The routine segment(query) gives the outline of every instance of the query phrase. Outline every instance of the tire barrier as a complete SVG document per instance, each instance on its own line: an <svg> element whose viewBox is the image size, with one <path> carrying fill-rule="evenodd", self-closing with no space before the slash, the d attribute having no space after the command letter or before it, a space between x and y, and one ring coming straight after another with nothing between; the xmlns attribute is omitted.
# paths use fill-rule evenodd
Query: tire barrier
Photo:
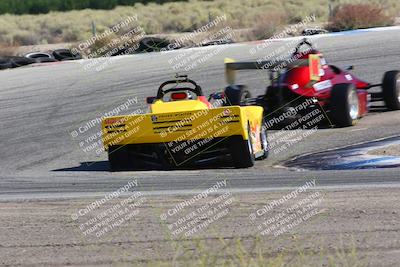
<svg viewBox="0 0 400 267"><path fill-rule="evenodd" d="M19 67L35 63L37 61L34 59L24 57L10 56L8 57L4 57L0 58L0 69L16 68Z"/></svg>
<svg viewBox="0 0 400 267"><path fill-rule="evenodd" d="M39 57L41 58L36 58L35 61L35 63L47 63L54 62L58 62L58 60L54 58L53 58Z"/></svg>
<svg viewBox="0 0 400 267"><path fill-rule="evenodd" d="M12 64L9 58L0 58L0 70L11 68L12 68Z"/></svg>
<svg viewBox="0 0 400 267"><path fill-rule="evenodd" d="M167 39L155 37L144 37L139 43L139 48L136 50L139 52L158 52L162 50L163 49L168 49L168 47L170 44L170 43Z"/></svg>
<svg viewBox="0 0 400 267"><path fill-rule="evenodd" d="M324 29L316 28L307 28L302 31L302 35L305 36L309 36L313 35L324 34L328 33L328 31Z"/></svg>
<svg viewBox="0 0 400 267"><path fill-rule="evenodd" d="M54 57L56 59L60 61L74 60L78 60L83 58L82 57L81 54L77 53L73 53L71 50L67 49L56 49L58 50L54 50L52 54Z"/></svg>
<svg viewBox="0 0 400 267"><path fill-rule="evenodd" d="M58 49L51 52L32 52L27 54L22 57L14 56L0 57L0 70L19 67L35 63L48 63L62 61L79 60L83 58L80 53L74 53L69 49ZM139 45L137 49L132 52L127 48L122 49L111 55L111 56L115 56L139 53L153 52L157 52L169 50L181 49L185 47L177 47L171 48L172 43L168 40L164 38L154 37L145 37L139 41ZM219 40L213 40L202 43L197 46L209 46L214 45L229 44L234 43L231 39L226 40L223 39Z"/></svg>
<svg viewBox="0 0 400 267"><path fill-rule="evenodd" d="M221 39L217 40L213 40L202 43L198 46L202 47L216 45L230 44L234 43L234 41L230 39Z"/></svg>
<svg viewBox="0 0 400 267"><path fill-rule="evenodd" d="M71 50L67 49L58 49L48 53L46 52L33 52L26 54L22 57L18 56L12 56L0 57L0 70L19 67L24 66L31 64L38 63L49 63L63 61L83 59L82 58L81 54L74 54Z"/></svg>
<svg viewBox="0 0 400 267"><path fill-rule="evenodd" d="M53 56L51 54L42 52L31 52L33 53L29 53L25 55L25 58L35 59L42 58L53 58Z"/></svg>

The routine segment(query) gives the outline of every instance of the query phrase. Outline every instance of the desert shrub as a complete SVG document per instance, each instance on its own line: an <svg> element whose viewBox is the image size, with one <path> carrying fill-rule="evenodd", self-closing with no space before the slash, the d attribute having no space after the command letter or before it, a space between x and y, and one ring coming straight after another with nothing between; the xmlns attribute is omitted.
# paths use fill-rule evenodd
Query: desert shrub
<svg viewBox="0 0 400 267"><path fill-rule="evenodd" d="M16 33L15 34L13 37L13 45L28 45L41 43L40 42L39 36L36 35L29 31L27 31L23 30Z"/></svg>
<svg viewBox="0 0 400 267"><path fill-rule="evenodd" d="M68 30L63 32L63 37L62 41L65 42L75 42L79 41L79 32L76 30Z"/></svg>
<svg viewBox="0 0 400 267"><path fill-rule="evenodd" d="M6 46L0 45L0 57L3 56L12 56L16 55L16 50L18 49L14 46Z"/></svg>
<svg viewBox="0 0 400 267"><path fill-rule="evenodd" d="M256 18L257 23L253 29L252 33L255 40L266 39L272 37L276 32L280 30L283 25L287 24L288 20L288 18L282 13L267 13L263 15L258 15Z"/></svg>
<svg viewBox="0 0 400 267"><path fill-rule="evenodd" d="M189 0L191 1L171 2L161 4L145 4L138 3L131 6L118 6L111 10L92 10L88 9L63 12L57 12L51 11L47 14L37 15L0 15L0 44L13 45L15 39L24 44L36 45L41 43L74 42L81 42L91 37L92 20L96 23L97 32L101 32L130 16L137 14L139 23L147 34L184 32L196 29L219 16L226 15L227 19L226 24L235 29L242 29L250 31L255 28L249 39L266 38L281 25L276 25L276 20L281 20L280 15L276 19L276 14L284 14L283 23L296 23L308 16L315 14L317 23L328 21L328 0L245 0L228 0L206 1ZM400 7L400 0L364 0L365 3L375 4L380 3L390 15L396 15ZM337 0L333 3L345 4L355 0ZM127 0L122 4L132 4L134 0ZM366 18L371 15L376 16L374 9ZM358 15L358 10L350 16Z"/></svg>
<svg viewBox="0 0 400 267"><path fill-rule="evenodd" d="M117 45L114 40L119 40L118 36L114 34L110 34L102 38L97 39L94 43L82 50L80 52L86 56L91 57L89 58L100 57L106 55L115 48L116 44Z"/></svg>
<svg viewBox="0 0 400 267"><path fill-rule="evenodd" d="M346 4L340 5L334 10L333 15L328 24L328 29L334 31L348 30L366 28L373 27L386 26L393 25L394 21L392 17L388 16L380 6L375 4L367 4Z"/></svg>

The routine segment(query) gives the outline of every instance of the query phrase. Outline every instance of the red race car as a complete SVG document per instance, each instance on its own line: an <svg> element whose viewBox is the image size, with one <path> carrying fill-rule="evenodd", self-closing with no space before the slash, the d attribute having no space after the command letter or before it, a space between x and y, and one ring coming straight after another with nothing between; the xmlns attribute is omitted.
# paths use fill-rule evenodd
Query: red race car
<svg viewBox="0 0 400 267"><path fill-rule="evenodd" d="M227 81L229 85L225 90L225 95L231 104L239 105L254 102L264 107L266 119L278 116L293 109L300 103L306 101L314 101L315 105L310 105L308 110L302 111L302 115L314 108L322 108L331 123L339 127L344 127L354 125L358 119L362 117L368 112L371 102L383 101L389 110L400 110L400 72L396 70L385 73L381 84L372 84L358 78L349 72L353 67L343 70L333 65L327 64L323 54L316 50L308 40L304 39L297 46L291 57L287 60L279 60L243 62L236 62L230 59L225 59ZM243 85L235 85L235 76L236 70L259 69L269 70L271 83L267 88L265 94L256 98L250 98L250 94ZM372 87L381 87L382 91L378 93L368 92Z"/></svg>

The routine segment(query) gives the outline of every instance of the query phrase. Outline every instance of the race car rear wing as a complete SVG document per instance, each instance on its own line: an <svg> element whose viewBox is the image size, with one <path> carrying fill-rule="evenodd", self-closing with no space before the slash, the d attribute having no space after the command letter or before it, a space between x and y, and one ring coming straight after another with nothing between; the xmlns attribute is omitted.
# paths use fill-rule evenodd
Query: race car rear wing
<svg viewBox="0 0 400 267"><path fill-rule="evenodd" d="M314 63L319 63L319 58L311 57L308 59L298 59L294 61L284 60L276 61L278 60L266 61L257 61L237 62L233 59L227 58L224 60L225 66L225 71L226 79L228 84L234 84L236 77L236 71L241 70L272 70L276 71L284 69L289 69L293 68L306 66L310 66ZM310 76L315 79L315 73L311 73L316 68L310 68ZM318 62L315 62L316 59Z"/></svg>
<svg viewBox="0 0 400 267"><path fill-rule="evenodd" d="M233 61L235 60L229 59L225 59L225 64L227 69L233 70L260 69L260 70L267 69L273 69L278 68L282 66L287 67L291 67L308 66L309 64L309 60L307 59L299 59L295 61L291 62L282 60L283 61L259 61L237 62Z"/></svg>

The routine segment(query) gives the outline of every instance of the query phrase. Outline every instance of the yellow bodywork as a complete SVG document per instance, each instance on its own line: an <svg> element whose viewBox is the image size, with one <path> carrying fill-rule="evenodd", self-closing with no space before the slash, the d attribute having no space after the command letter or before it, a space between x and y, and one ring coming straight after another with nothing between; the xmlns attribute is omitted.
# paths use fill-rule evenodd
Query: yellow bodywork
<svg viewBox="0 0 400 267"><path fill-rule="evenodd" d="M248 140L248 128L252 135L253 151L256 153L262 150L260 139L260 132L262 125L263 108L258 106L231 106L225 107L209 108L206 103L199 100L187 100L172 102L164 102L158 99L151 107L151 113L136 115L128 115L109 117L104 118L102 122L103 140L104 146L106 150L111 146L118 146L132 144L140 144L165 143L177 141L197 140L211 138L230 137L228 136L238 135L242 136L244 140Z"/></svg>
<svg viewBox="0 0 400 267"><path fill-rule="evenodd" d="M151 106L151 113L163 113L178 112L182 112L190 110L193 111L199 110L203 110L208 108L206 104L204 102L196 100L183 100L179 101L163 102L162 100L158 100L153 104Z"/></svg>

